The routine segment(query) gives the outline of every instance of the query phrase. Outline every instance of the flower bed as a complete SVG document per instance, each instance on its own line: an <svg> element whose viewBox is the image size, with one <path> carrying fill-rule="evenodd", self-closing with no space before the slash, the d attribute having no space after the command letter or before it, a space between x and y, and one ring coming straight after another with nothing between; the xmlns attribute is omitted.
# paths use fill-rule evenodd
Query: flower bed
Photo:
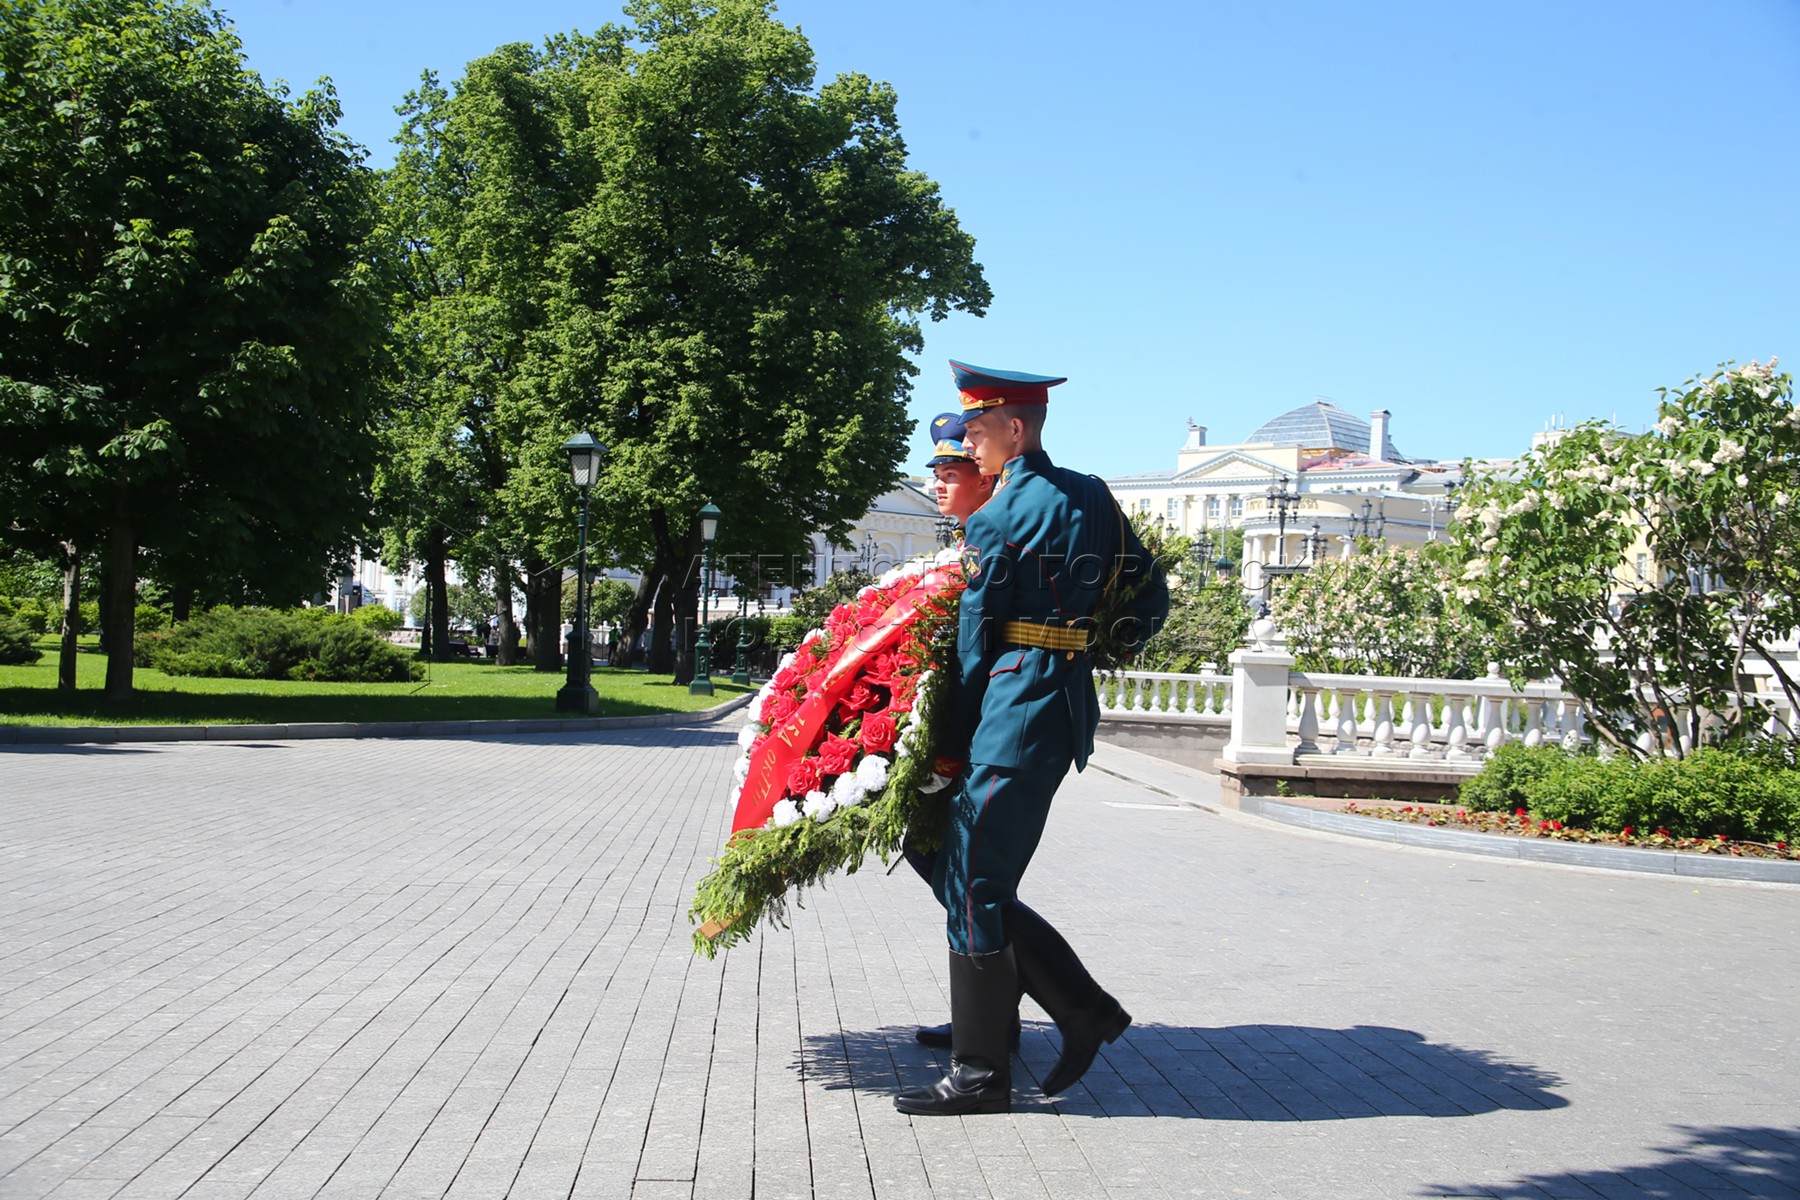
<svg viewBox="0 0 1800 1200"><path fill-rule="evenodd" d="M1641 830L1628 826L1616 832L1599 832L1565 826L1560 820L1536 818L1525 809L1516 809L1512 814L1490 811L1475 811L1443 805L1360 806L1350 801L1339 811L1377 819L1469 830L1473 832L1593 844L1618 845L1737 857L1800 861L1800 852L1785 842L1769 843L1729 839L1723 834L1708 838L1672 836L1667 829Z"/></svg>

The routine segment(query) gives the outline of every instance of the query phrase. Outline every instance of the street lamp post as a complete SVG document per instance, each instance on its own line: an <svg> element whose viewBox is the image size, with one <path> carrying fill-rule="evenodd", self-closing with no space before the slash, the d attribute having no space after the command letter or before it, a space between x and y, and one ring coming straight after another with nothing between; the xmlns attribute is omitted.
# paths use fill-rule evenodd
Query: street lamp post
<svg viewBox="0 0 1800 1200"><path fill-rule="evenodd" d="M721 511L709 501L699 512L703 545L701 589L702 606L701 623L696 649L695 673L689 688L690 694L711 696L715 692L710 673L711 665L710 660L711 648L708 625L711 564L711 550Z"/></svg>
<svg viewBox="0 0 1800 1200"><path fill-rule="evenodd" d="M955 523L950 517L940 515L935 522L935 530L940 548L948 548L954 539Z"/></svg>
<svg viewBox="0 0 1800 1200"><path fill-rule="evenodd" d="M878 547L871 534L865 533L865 540L862 550L862 569L864 574L873 575L873 567Z"/></svg>
<svg viewBox="0 0 1800 1200"><path fill-rule="evenodd" d="M1289 476L1281 475L1279 484L1271 486L1266 491L1267 504L1277 512L1278 528L1277 565L1285 565L1285 525L1290 512L1297 511L1299 498L1298 493L1288 491Z"/></svg>
<svg viewBox="0 0 1800 1200"><path fill-rule="evenodd" d="M748 614L748 593L740 584L738 589L739 593L739 636L737 644L735 665L731 680L734 684L747 685L750 681L748 663L748 656L750 645L747 620Z"/></svg>
<svg viewBox="0 0 1800 1200"><path fill-rule="evenodd" d="M573 623L566 684L557 693L555 707L557 712L575 712L590 716L599 710L598 694L591 684L591 652L588 635L585 577L586 573L587 523L590 492L596 482L606 448L585 430L566 441L562 449L569 455L572 478L580 497L577 563L576 611Z"/></svg>

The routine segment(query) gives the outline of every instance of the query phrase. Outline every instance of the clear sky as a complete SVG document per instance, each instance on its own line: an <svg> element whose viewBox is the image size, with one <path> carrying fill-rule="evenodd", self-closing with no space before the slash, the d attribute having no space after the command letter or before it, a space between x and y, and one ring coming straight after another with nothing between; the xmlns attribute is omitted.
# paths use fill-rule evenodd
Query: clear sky
<svg viewBox="0 0 1800 1200"><path fill-rule="evenodd" d="M935 179L976 245L996 297L988 316L929 324L910 411L922 421L955 403L945 359L1071 378L1054 392L1047 442L1059 462L1106 474L1170 468L1191 416L1216 444L1243 440L1262 421L1321 396L1358 415L1389 408L1395 445L1411 457L1513 456L1548 419L1614 418L1635 429L1655 420L1656 391L1730 359L1800 356L1800 243L1794 219L1800 180L1800 5L1790 0L1523 0L1481 5L1441 0L1255 0L1079 4L1050 0L785 0L777 15L808 35L823 80L854 70L894 84L912 165ZM343 129L387 165L397 103L428 66L452 84L468 61L504 44L623 19L610 0L218 0L239 29L251 67L300 89L329 75L346 107Z"/></svg>

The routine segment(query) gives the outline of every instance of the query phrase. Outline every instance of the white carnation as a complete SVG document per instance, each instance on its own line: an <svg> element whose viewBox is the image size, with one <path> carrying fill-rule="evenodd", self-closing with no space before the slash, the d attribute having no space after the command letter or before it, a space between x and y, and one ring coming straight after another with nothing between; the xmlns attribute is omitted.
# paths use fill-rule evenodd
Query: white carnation
<svg viewBox="0 0 1800 1200"><path fill-rule="evenodd" d="M770 825L777 827L783 827L793 824L801 818L801 810L791 797L782 800L775 805L770 818Z"/></svg>
<svg viewBox="0 0 1800 1200"><path fill-rule="evenodd" d="M867 794L867 790L859 781L854 772L847 772L838 776L832 787L830 799L835 806L850 807L862 803Z"/></svg>
<svg viewBox="0 0 1800 1200"><path fill-rule="evenodd" d="M880 755L868 754L860 761L855 770L855 776L858 783L868 792L875 792L885 784L889 768L887 760Z"/></svg>
<svg viewBox="0 0 1800 1200"><path fill-rule="evenodd" d="M748 750L762 733L759 723L752 722L746 724L741 728L737 737L737 744L740 749Z"/></svg>
<svg viewBox="0 0 1800 1200"><path fill-rule="evenodd" d="M804 802L804 814L816 821L824 821L837 809L838 803L833 796L822 791L814 790L807 793Z"/></svg>

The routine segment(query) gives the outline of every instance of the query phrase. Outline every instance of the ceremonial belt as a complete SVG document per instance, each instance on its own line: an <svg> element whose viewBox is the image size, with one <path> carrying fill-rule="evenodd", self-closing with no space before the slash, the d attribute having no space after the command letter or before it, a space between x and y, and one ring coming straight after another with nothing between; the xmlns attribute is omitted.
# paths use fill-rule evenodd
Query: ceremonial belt
<svg viewBox="0 0 1800 1200"><path fill-rule="evenodd" d="M1002 625L1002 637L1007 643L1030 647L1064 651L1087 651L1090 643L1090 630L1048 625L1010 619Z"/></svg>

